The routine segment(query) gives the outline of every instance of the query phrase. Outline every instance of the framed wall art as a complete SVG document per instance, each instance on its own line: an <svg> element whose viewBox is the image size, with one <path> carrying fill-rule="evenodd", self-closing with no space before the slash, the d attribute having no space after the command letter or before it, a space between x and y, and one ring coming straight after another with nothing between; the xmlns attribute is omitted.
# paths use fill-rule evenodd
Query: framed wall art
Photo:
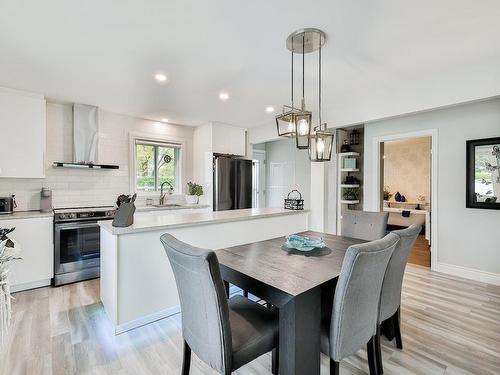
<svg viewBox="0 0 500 375"><path fill-rule="evenodd" d="M500 137L467 141L467 165L466 208L500 209Z"/></svg>

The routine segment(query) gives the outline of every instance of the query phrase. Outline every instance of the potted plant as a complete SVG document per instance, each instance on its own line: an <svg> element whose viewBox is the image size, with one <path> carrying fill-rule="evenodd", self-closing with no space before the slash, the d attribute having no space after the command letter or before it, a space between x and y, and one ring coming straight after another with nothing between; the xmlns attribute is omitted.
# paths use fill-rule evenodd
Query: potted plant
<svg viewBox="0 0 500 375"><path fill-rule="evenodd" d="M359 188L343 188L342 194L342 198L345 200L353 201L358 199L359 193Z"/></svg>
<svg viewBox="0 0 500 375"><path fill-rule="evenodd" d="M391 199L390 198L394 195L391 193L390 194L389 186L384 186L383 193L383 200L387 201Z"/></svg>
<svg viewBox="0 0 500 375"><path fill-rule="evenodd" d="M6 229L0 228L0 345L2 344L7 333L7 330L10 323L11 315L11 301L13 297L11 296L9 278L9 272L12 261L21 259L15 256L19 250L19 247L16 242L8 237L7 235L12 232L16 228Z"/></svg>
<svg viewBox="0 0 500 375"><path fill-rule="evenodd" d="M186 196L186 202L189 204L198 204L199 200L199 197L203 195L203 190L202 186L193 182L188 182L187 185L188 189L188 193Z"/></svg>

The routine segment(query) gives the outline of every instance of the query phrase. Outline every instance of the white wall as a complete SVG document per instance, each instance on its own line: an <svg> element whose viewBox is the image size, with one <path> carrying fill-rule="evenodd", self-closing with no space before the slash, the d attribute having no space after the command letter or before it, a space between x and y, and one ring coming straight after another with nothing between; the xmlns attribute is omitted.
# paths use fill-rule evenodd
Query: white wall
<svg viewBox="0 0 500 375"><path fill-rule="evenodd" d="M438 216L434 218L438 224L438 264L435 268L469 277L500 283L500 210L469 209L465 208L466 170L466 140L500 136L500 99L486 101L371 123L365 127L365 160L366 166L364 174L365 192L365 209L373 209L377 207L377 198L373 193L372 187L378 182L373 180L376 160L373 159L374 138L401 133L419 131L427 129L438 129L438 149L432 152L438 152L437 180L438 190L437 197L433 198L434 205L438 205Z"/></svg>
<svg viewBox="0 0 500 375"><path fill-rule="evenodd" d="M306 209L311 207L310 183L311 179L311 163L310 163L307 150L300 150L295 147L295 140L291 139L283 139L266 143L266 207L279 207L283 206L285 196L293 189L299 190L302 194L304 201L304 205Z"/></svg>
<svg viewBox="0 0 500 375"><path fill-rule="evenodd" d="M68 104L47 103L47 151L46 179L0 179L0 196L11 194L16 194L18 205L18 210L34 210L39 209L39 193L42 186L53 190L53 201L54 207L113 205L118 195L122 193L129 193L129 132L149 134L167 139L171 137L185 140L185 164L182 187L185 188L186 181L192 179L193 167L192 155L193 151L193 128L185 126L158 123L151 121L99 110L99 124L100 128L98 152L99 162L103 164L118 164L120 168L116 170L103 170L52 168L52 161L72 161L72 106ZM144 203L140 199L138 204Z"/></svg>

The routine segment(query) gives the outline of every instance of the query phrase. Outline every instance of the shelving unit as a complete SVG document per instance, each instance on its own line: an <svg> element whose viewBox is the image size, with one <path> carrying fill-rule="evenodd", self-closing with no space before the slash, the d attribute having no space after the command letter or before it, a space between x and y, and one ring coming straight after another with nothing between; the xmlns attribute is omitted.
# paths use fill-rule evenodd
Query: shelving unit
<svg viewBox="0 0 500 375"><path fill-rule="evenodd" d="M364 129L361 127L355 127L360 132L361 138L358 143L360 144L350 145L352 151L346 152L341 152L337 154L337 174L337 234L341 235L341 222L342 214L348 210L361 210L363 202L362 192L363 186L362 182L363 164L363 147ZM340 148L344 140L350 141L349 134L354 128L350 128L348 129L340 129L337 133L337 147ZM345 193L347 189L354 189L358 190L358 194L357 199L344 199L343 193ZM353 183L346 183L346 177L351 175L355 176L359 182ZM345 159L356 159L356 163L346 163L349 168L345 168Z"/></svg>
<svg viewBox="0 0 500 375"><path fill-rule="evenodd" d="M341 168L340 171L343 172L359 172L359 169L357 168Z"/></svg>

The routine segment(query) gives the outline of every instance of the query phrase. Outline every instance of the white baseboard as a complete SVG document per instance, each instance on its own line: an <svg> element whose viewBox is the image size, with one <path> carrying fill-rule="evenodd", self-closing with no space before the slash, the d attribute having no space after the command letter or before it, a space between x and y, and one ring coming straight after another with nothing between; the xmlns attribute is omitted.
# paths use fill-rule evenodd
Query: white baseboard
<svg viewBox="0 0 500 375"><path fill-rule="evenodd" d="M180 306L174 306L174 307L163 310L157 312L123 324L115 326L115 335L117 335L125 332L154 322L171 316L180 313Z"/></svg>
<svg viewBox="0 0 500 375"><path fill-rule="evenodd" d="M500 286L500 274L493 273L485 271L459 266L446 263L438 262L433 269L435 271L444 273L481 282Z"/></svg>
<svg viewBox="0 0 500 375"><path fill-rule="evenodd" d="M18 292L26 290L32 289L49 286L51 285L51 279L45 279L47 280L42 280L38 281L14 285L10 288L12 293Z"/></svg>

